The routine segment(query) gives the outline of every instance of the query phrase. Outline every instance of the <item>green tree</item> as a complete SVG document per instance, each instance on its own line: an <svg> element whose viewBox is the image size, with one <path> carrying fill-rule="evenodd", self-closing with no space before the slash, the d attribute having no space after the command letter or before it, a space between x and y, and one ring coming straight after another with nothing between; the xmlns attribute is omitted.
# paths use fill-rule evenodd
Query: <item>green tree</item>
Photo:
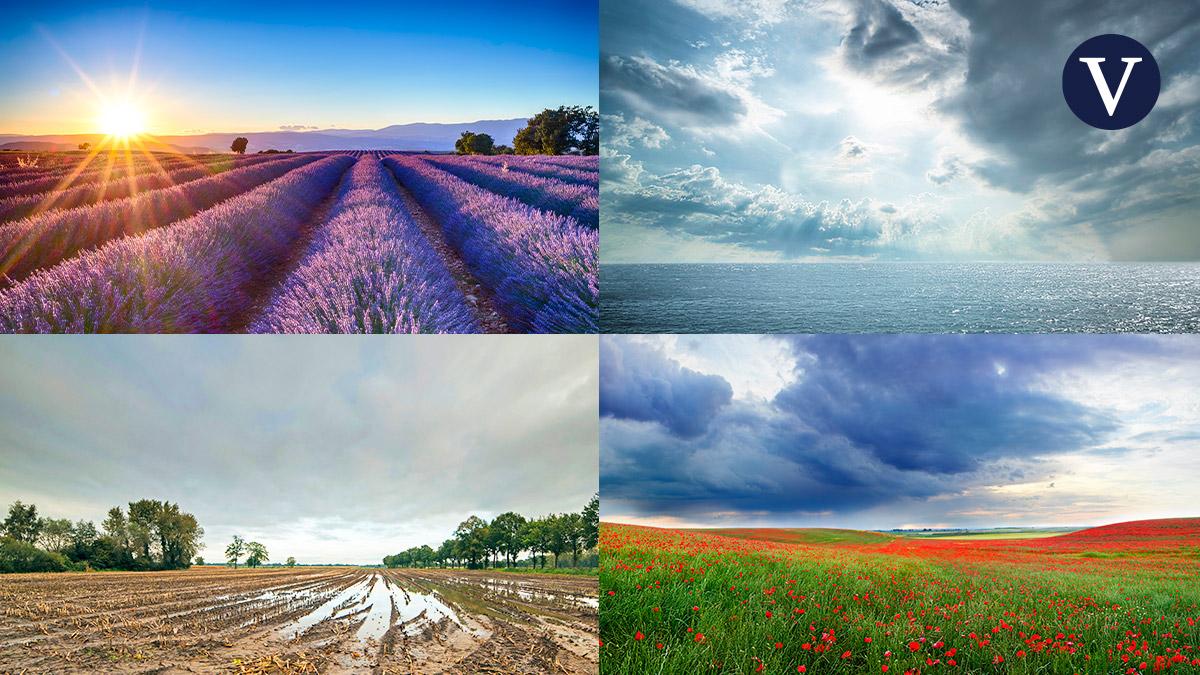
<svg viewBox="0 0 1200 675"><path fill-rule="evenodd" d="M0 573L31 572L58 572L65 571L68 567L68 560L61 554L44 551L38 548L34 544L14 538L10 536L0 537Z"/></svg>
<svg viewBox="0 0 1200 675"><path fill-rule="evenodd" d="M248 139L244 137L235 138L230 147L232 151L237 154L244 154L248 145Z"/></svg>
<svg viewBox="0 0 1200 675"><path fill-rule="evenodd" d="M155 529L158 536L162 555L161 564L165 569L179 569L186 568L200 547L203 531L192 514L182 512L178 505L164 502L161 506L155 520Z"/></svg>
<svg viewBox="0 0 1200 675"><path fill-rule="evenodd" d="M200 547L203 532L194 516L181 510L178 504L155 500L140 500L129 504L127 526L131 546L142 566L166 569L179 569L186 568Z"/></svg>
<svg viewBox="0 0 1200 675"><path fill-rule="evenodd" d="M525 548L522 534L526 524L526 518L514 512L507 512L499 515L494 519L491 525L491 534L497 545L498 550L505 555L506 562L510 566L515 565L520 552Z"/></svg>
<svg viewBox="0 0 1200 675"><path fill-rule="evenodd" d="M40 533L41 521L38 516L36 504L25 505L19 500L11 504L7 517L2 525L3 534L19 542L34 544L37 540Z"/></svg>
<svg viewBox="0 0 1200 675"><path fill-rule="evenodd" d="M246 543L241 536L235 534L232 541L227 547L225 553L226 559L229 565L230 563L236 570L239 560L246 550Z"/></svg>
<svg viewBox="0 0 1200 675"><path fill-rule="evenodd" d="M90 560L92 551L100 537L93 522L80 520L73 525L71 532L71 553L69 557L76 560Z"/></svg>
<svg viewBox="0 0 1200 675"><path fill-rule="evenodd" d="M455 532L458 548L459 558L466 561L469 568L477 568L486 554L487 523L477 516L472 515L458 526Z"/></svg>
<svg viewBox="0 0 1200 675"><path fill-rule="evenodd" d="M104 522L102 521L101 526L105 536L112 540L119 548L128 549L129 545L129 538L125 516L120 507L114 507L109 510Z"/></svg>
<svg viewBox="0 0 1200 675"><path fill-rule="evenodd" d="M551 552L552 528L552 515L528 522L523 530L523 539L525 547L534 554L535 561L540 562L540 566L544 568L546 563L545 554Z"/></svg>
<svg viewBox="0 0 1200 675"><path fill-rule="evenodd" d="M297 563L295 557L289 556L285 563L287 567L291 568L295 567Z"/></svg>
<svg viewBox="0 0 1200 675"><path fill-rule="evenodd" d="M591 499L584 509L582 514L584 521L584 533L583 547L588 550L595 549L598 545L599 529L599 501L597 492Z"/></svg>
<svg viewBox="0 0 1200 675"><path fill-rule="evenodd" d="M586 537L586 525L584 516L579 513L569 513L563 515L561 519L565 549L572 553L572 566L577 567L580 550Z"/></svg>
<svg viewBox="0 0 1200 675"><path fill-rule="evenodd" d="M571 152L581 154L596 155L599 150L599 114L592 106L561 106L557 109L546 109L529 119L526 126L517 132L513 145L515 153L524 155L533 154L559 155Z"/></svg>
<svg viewBox="0 0 1200 675"><path fill-rule="evenodd" d="M203 566L206 564L205 559L201 556L196 556L193 563L197 566Z"/></svg>
<svg viewBox="0 0 1200 675"><path fill-rule="evenodd" d="M549 552L554 555L554 567L558 569L560 556L569 549L569 538L570 526L567 516L552 514L546 518L546 539L545 544Z"/></svg>
<svg viewBox="0 0 1200 675"><path fill-rule="evenodd" d="M70 520L64 519L43 518L39 525L39 535L36 543L43 549L47 551L61 553L69 547L72 541L72 524Z"/></svg>
<svg viewBox="0 0 1200 675"><path fill-rule="evenodd" d="M494 153L494 140L489 134L483 133L478 134L468 131L463 131L455 144L456 153L462 155L489 155Z"/></svg>
<svg viewBox="0 0 1200 675"><path fill-rule="evenodd" d="M456 566L458 561L457 542L455 539L447 539L441 544L437 550L437 556L438 560L443 566L447 565Z"/></svg>
<svg viewBox="0 0 1200 675"><path fill-rule="evenodd" d="M269 556L267 550L261 543L255 542L247 542L245 546L247 554L247 558L246 563L247 567L255 568L266 562L269 562Z"/></svg>
<svg viewBox="0 0 1200 675"><path fill-rule="evenodd" d="M156 557L151 549L155 539L154 534L154 525L160 507L159 502L152 500L140 500L128 504L128 529L131 547L135 555L147 566L152 565Z"/></svg>

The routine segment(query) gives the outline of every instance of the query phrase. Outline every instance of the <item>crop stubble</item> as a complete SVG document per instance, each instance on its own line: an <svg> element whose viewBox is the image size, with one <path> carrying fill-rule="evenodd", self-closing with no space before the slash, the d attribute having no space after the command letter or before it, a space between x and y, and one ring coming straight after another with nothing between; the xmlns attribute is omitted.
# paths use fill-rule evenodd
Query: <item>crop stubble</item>
<svg viewBox="0 0 1200 675"><path fill-rule="evenodd" d="M310 568L241 570L209 567L177 572L32 574L0 577L0 672L242 673L598 673L597 580L587 577L429 569Z"/></svg>

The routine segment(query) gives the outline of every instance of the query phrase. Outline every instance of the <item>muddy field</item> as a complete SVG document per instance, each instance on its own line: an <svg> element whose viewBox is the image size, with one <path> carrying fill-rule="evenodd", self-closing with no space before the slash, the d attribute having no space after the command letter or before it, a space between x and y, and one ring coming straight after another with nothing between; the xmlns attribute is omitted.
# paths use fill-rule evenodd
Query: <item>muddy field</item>
<svg viewBox="0 0 1200 675"><path fill-rule="evenodd" d="M441 570L322 568L236 570L209 567L180 572L0 575L0 673L46 672L195 673L226 672L265 673L598 673L598 588L596 578Z"/></svg>

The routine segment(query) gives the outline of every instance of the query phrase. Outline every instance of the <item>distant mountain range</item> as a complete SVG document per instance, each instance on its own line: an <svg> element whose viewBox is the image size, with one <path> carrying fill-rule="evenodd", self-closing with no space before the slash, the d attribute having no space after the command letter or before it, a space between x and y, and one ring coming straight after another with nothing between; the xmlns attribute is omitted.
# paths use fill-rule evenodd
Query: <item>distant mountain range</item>
<svg viewBox="0 0 1200 675"><path fill-rule="evenodd" d="M369 150L373 149L446 151L454 149L454 143L463 131L490 134L497 144L512 144L516 132L527 124L525 117L505 120L485 120L461 123L416 123L392 125L375 130L331 129L303 131L236 132L187 135L155 136L153 141L142 140L150 149L189 153L228 152L230 144L238 135L249 139L248 153L269 149L304 151L335 150ZM103 134L45 135L0 135L0 149L40 151L74 150L83 142L95 144L104 138Z"/></svg>

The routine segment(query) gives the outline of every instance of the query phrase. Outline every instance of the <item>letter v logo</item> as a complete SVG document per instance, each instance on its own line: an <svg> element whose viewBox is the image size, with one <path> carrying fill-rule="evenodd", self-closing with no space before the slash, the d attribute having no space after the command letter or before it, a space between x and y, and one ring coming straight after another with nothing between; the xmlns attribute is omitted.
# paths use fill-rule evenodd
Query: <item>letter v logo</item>
<svg viewBox="0 0 1200 675"><path fill-rule="evenodd" d="M1122 129L1137 123L1149 113L1157 101L1161 84L1158 66L1150 52L1136 40L1122 35L1109 34L1094 37L1080 44L1069 57L1063 69L1062 86L1064 98L1072 112L1082 121L1094 127L1109 130ZM1115 92L1111 85L1112 81L1117 83Z"/></svg>
<svg viewBox="0 0 1200 675"><path fill-rule="evenodd" d="M1107 112L1110 117L1114 115L1122 94L1134 65L1143 61L1138 57L1128 57L1120 59L1127 64L1115 94L1111 92L1100 66L1107 59L1094 57L1090 58L1085 57L1078 60L1087 65L1094 80Z"/></svg>

